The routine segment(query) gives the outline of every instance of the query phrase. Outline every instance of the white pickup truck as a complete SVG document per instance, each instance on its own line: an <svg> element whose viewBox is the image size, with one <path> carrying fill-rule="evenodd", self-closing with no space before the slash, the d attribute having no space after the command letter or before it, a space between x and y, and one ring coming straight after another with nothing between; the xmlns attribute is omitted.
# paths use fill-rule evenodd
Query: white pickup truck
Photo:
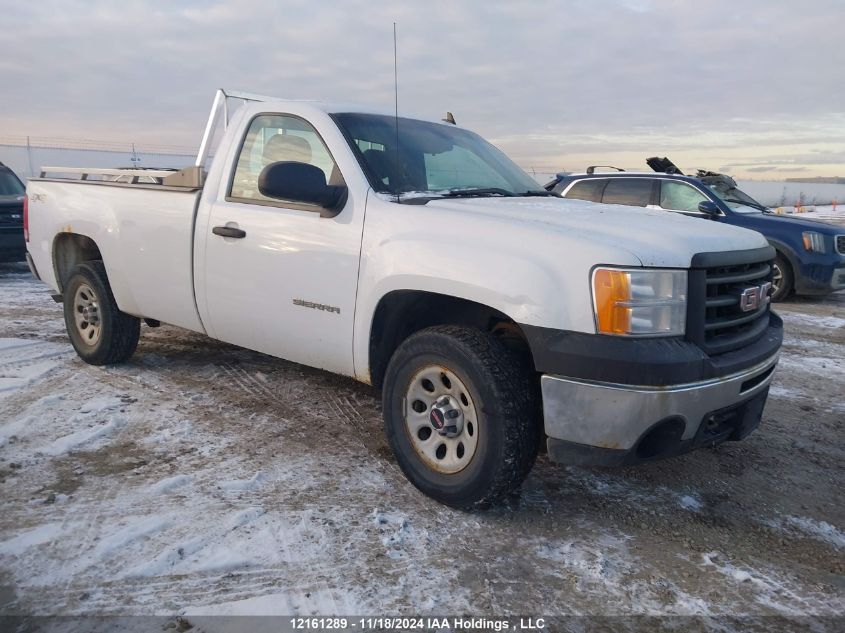
<svg viewBox="0 0 845 633"><path fill-rule="evenodd" d="M236 110L219 91L195 166L174 172L46 168L27 187L26 227L30 268L63 302L68 335L80 357L91 364L126 362L138 344L141 322L174 324L226 342L352 377L382 389L385 430L401 470L421 491L451 506L468 507L493 502L520 487L545 438L551 460L569 464L623 465L677 454L702 446L743 438L759 424L782 339L782 321L768 307L773 250L759 233L656 211L562 199L545 191L489 142L452 124L404 118L355 107L237 95L242 103ZM216 120L223 120L219 144L206 173L205 158Z"/></svg>

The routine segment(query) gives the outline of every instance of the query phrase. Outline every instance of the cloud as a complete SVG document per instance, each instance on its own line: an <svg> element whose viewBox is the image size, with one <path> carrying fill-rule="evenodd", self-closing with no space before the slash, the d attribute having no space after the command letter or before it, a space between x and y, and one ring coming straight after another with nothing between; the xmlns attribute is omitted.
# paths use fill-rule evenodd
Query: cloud
<svg viewBox="0 0 845 633"><path fill-rule="evenodd" d="M807 167L788 167L766 166L757 166L755 167L747 167L744 171L751 173L764 173L768 172L789 173L807 171ZM730 167L723 167L722 170L730 170Z"/></svg>
<svg viewBox="0 0 845 633"><path fill-rule="evenodd" d="M399 107L405 114L439 118L449 109L460 123L496 140L521 160L560 164L598 153L618 157L665 148L732 162L751 147L782 154L783 147L818 142L816 149L835 151L833 144L845 142L845 121L841 113L845 84L837 80L845 63L845 48L831 30L833 18L845 12L839 0L808 3L714 0L705 4L662 0L635 0L509 3L431 1L426 3L355 0L330 5L305 1L240 0L236 2L119 3L103 0L50 0L34 3L6 3L0 35L0 79L5 87L0 133L128 140L190 146L196 144L214 89L224 87L291 98L312 98L393 106L393 21L399 23ZM845 166L845 158L831 154L829 163L807 163Z"/></svg>
<svg viewBox="0 0 845 633"><path fill-rule="evenodd" d="M752 173L758 173L769 172L777 170L779 168L772 166L759 166L755 167L750 167L745 170ZM730 167L724 167L721 169L726 170L730 169Z"/></svg>

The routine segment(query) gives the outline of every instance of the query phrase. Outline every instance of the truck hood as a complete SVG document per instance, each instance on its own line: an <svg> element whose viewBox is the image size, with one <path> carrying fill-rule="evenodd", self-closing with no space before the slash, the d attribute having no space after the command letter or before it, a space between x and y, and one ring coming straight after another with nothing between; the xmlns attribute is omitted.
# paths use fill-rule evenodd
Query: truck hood
<svg viewBox="0 0 845 633"><path fill-rule="evenodd" d="M440 199L430 200L426 206L433 210L442 210L449 213L477 214L487 219L496 218L511 224L529 226L547 232L554 232L566 236L567 240L590 241L631 254L647 267L665 267L688 268L695 253L754 249L766 246L768 242L760 233L749 230L664 211L618 205L608 205L561 198L515 198L487 197L483 198ZM514 238L521 237L516 230Z"/></svg>

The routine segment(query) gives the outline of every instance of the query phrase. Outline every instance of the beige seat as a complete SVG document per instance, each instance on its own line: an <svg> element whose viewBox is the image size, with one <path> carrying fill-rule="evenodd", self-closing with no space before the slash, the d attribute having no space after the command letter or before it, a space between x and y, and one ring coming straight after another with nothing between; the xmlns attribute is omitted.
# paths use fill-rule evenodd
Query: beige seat
<svg viewBox="0 0 845 633"><path fill-rule="evenodd" d="M281 161L291 161L307 163L311 164L312 156L312 150L309 142L304 138L297 136L285 134L276 134L269 139L265 145L262 155L263 161L265 165Z"/></svg>

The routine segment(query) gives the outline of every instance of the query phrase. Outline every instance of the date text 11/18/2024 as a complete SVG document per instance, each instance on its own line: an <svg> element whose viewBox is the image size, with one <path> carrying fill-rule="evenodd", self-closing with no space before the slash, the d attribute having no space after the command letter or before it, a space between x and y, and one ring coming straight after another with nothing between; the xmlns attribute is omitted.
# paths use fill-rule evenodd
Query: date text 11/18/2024
<svg viewBox="0 0 845 633"><path fill-rule="evenodd" d="M355 618L333 617L295 617L290 619L291 629L297 631L303 630L320 631L334 630L339 631L357 630L361 631L378 630L400 630L437 631L447 629L484 631L527 630L539 631L546 628L545 618L524 617L513 621L507 618L495 619L476 617L364 617Z"/></svg>

